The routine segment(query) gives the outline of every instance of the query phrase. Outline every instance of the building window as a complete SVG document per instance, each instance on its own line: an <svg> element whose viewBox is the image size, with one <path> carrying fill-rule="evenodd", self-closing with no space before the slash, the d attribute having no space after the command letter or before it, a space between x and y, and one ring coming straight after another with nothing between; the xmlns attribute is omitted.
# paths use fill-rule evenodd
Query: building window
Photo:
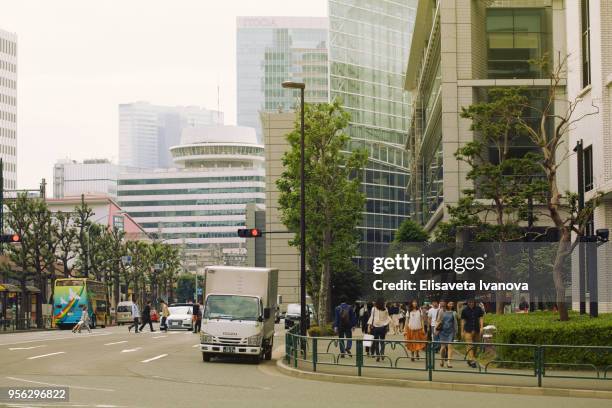
<svg viewBox="0 0 612 408"><path fill-rule="evenodd" d="M581 40L582 50L582 70L583 68L582 76L583 88L591 84L591 61L590 38L590 9L589 0L581 0L581 24L582 36Z"/></svg>
<svg viewBox="0 0 612 408"><path fill-rule="evenodd" d="M583 150L584 176L584 186L585 192L593 189L593 150L591 145Z"/></svg>
<svg viewBox="0 0 612 408"><path fill-rule="evenodd" d="M541 78L543 73L541 67L533 62L546 56L549 48L548 14L545 9L534 8L524 9L496 8L487 10L487 19L486 23L488 55L488 77L492 79L499 78Z"/></svg>

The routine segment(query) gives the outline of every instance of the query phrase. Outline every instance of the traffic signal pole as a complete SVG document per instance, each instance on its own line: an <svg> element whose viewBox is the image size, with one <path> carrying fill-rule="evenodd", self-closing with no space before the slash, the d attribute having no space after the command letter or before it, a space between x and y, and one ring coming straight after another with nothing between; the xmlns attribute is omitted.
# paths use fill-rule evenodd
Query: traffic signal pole
<svg viewBox="0 0 612 408"><path fill-rule="evenodd" d="M4 234L4 188L3 167L3 160L4 159L0 158L0 235ZM3 245L4 244L0 243L0 255L4 254L3 253Z"/></svg>

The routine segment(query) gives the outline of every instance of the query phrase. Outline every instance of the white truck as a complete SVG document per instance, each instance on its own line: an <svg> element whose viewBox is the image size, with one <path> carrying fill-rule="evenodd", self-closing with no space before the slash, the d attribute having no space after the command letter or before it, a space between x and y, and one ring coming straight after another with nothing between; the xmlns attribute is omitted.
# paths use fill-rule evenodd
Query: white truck
<svg viewBox="0 0 612 408"><path fill-rule="evenodd" d="M200 348L204 362L209 362L212 356L224 355L247 356L256 362L262 359L270 360L272 356L278 281L278 270L269 268L218 266L205 267L205 298L200 339Z"/></svg>

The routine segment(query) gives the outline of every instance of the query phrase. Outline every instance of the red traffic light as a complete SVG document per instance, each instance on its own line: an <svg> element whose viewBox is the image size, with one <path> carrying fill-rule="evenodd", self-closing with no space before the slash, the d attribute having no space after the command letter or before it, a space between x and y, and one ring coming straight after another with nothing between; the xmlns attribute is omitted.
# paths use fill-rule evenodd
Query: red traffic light
<svg viewBox="0 0 612 408"><path fill-rule="evenodd" d="M254 238L261 237L262 233L260 229L254 228L250 228L252 229L238 229L238 236L242 238Z"/></svg>
<svg viewBox="0 0 612 408"><path fill-rule="evenodd" d="M21 236L18 234L2 234L4 235L0 235L0 242L5 243L17 243L21 242Z"/></svg>

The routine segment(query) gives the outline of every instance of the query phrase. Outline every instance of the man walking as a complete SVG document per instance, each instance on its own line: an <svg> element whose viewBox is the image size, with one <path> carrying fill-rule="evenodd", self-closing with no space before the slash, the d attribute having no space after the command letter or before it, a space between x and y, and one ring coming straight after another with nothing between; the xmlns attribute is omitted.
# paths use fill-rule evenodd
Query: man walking
<svg viewBox="0 0 612 408"><path fill-rule="evenodd" d="M201 329L201 321L202 317L201 314L202 308L198 301L196 300L193 305L193 333L199 333Z"/></svg>
<svg viewBox="0 0 612 408"><path fill-rule="evenodd" d="M132 299L131 315L132 317L133 323L127 328L130 333L133 326L135 329L135 333L139 333L139 327L140 311L136 302L136 300L135 295Z"/></svg>
<svg viewBox="0 0 612 408"><path fill-rule="evenodd" d="M355 313L352 307L346 303L346 299L344 297L341 304L335 308L335 317L334 328L340 339L346 338L351 339L352 337L352 331L357 322ZM345 358L345 353L351 356L352 339L347 341L346 346L343 340L340 340L339 344L340 350L340 357Z"/></svg>
<svg viewBox="0 0 612 408"><path fill-rule="evenodd" d="M432 303L432 307L428 310L427 315L430 326L429 334L430 332L429 340L436 342L439 341L439 337L435 329L436 328L438 315L440 310L438 301L433 299ZM434 343L434 352L437 353L440 349L440 344Z"/></svg>
<svg viewBox="0 0 612 408"><path fill-rule="evenodd" d="M467 300L467 307L464 307L461 312L461 319L462 335L466 343L480 342L480 334L483 328L484 320L484 313L482 309L476 306L474 298ZM475 359L474 346L470 345L468 348L468 365L473 368L477 367Z"/></svg>
<svg viewBox="0 0 612 408"><path fill-rule="evenodd" d="M151 302L147 301L146 305L143 310L142 319L142 323L140 327L140 331L142 331L144 327L148 322L150 329L151 332L156 332L153 328L151 317Z"/></svg>
<svg viewBox="0 0 612 408"><path fill-rule="evenodd" d="M167 305L165 301L162 299L161 301L160 299L161 307L162 311L161 309L162 314L160 326L160 331L167 331L167 319L169 315L169 310Z"/></svg>

